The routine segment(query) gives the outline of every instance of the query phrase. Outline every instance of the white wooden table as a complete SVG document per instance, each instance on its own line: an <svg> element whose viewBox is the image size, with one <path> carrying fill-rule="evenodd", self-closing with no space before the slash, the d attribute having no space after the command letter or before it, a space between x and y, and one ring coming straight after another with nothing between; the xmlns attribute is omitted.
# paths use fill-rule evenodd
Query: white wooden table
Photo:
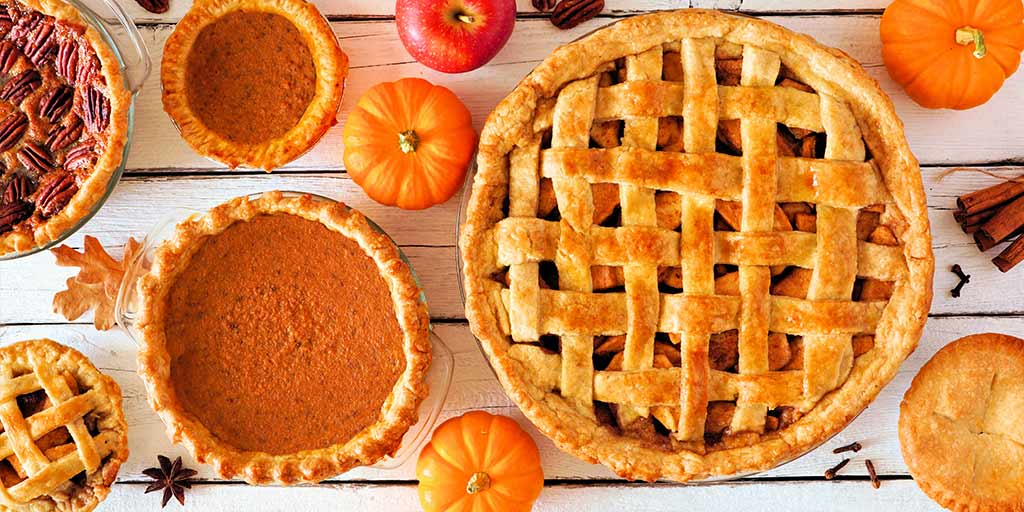
<svg viewBox="0 0 1024 512"><path fill-rule="evenodd" d="M236 196L273 189L308 191L339 199L365 212L392 234L411 259L424 283L436 329L455 353L455 376L442 419L479 408L514 417L532 434L540 447L547 483L536 508L546 510L868 510L936 510L936 506L914 485L902 460L896 434L899 401L915 372L941 345L966 334L992 330L1024 337L1024 267L1002 276L974 246L969 237L960 232L950 213L955 196L995 181L979 173L959 173L939 181L938 176L951 166L970 166L1008 175L1024 174L1024 71L1012 77L990 103L967 112L931 111L915 106L887 76L880 57L879 17L888 0L690 0L694 6L740 10L809 34L858 58L892 97L904 122L910 144L920 160L928 195L936 261L935 296L930 319L919 347L872 405L841 434L804 458L752 478L705 486L624 482L602 466L586 464L558 450L526 420L504 395L467 327L457 285L455 249L458 198L423 212L406 212L372 203L342 170L341 123L309 154L275 173L229 171L193 153L179 137L161 108L158 69L164 41L190 4L184 0L171 0L171 12L157 16L145 12L130 0L119 0L140 23L156 67L138 99L135 138L126 174L101 212L66 243L80 249L84 233L96 236L116 254L129 236L139 237L176 207L204 209ZM146 479L140 471L155 464L156 454L181 455L203 481L187 496L187 510L418 510L413 460L394 471L358 469L317 487L258 487L218 480L208 467L196 465L183 448L170 444L160 421L147 405L144 388L135 373L135 346L122 331L95 332L86 317L71 325L51 311L51 300L72 271L54 266L49 252L0 265L0 341L46 336L74 345L122 385L130 428L130 457L102 510L157 510L159 496L143 494ZM618 17L649 10L688 6L684 0L608 0L605 16L564 32L535 16L528 0L518 0L521 15L510 42L487 67L462 75L444 75L420 66L405 51L397 38L391 0L314 0L329 18L352 65L340 121L367 88L378 82L416 75L451 88L469 106L478 129L493 106L534 66L554 48ZM858 440L865 447L835 481L824 481L823 471L841 459L831 449ZM958 300L948 294L956 281L948 269L957 262L973 277ZM871 458L884 482L878 491L869 486L863 459Z"/></svg>

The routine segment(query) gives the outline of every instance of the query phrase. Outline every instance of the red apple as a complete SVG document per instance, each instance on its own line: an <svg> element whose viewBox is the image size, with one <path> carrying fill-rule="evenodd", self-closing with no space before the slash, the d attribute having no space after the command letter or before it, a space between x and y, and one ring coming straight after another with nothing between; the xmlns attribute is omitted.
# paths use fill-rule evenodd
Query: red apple
<svg viewBox="0 0 1024 512"><path fill-rule="evenodd" d="M398 0L396 4L396 21L400 37L408 52L419 62L433 69L449 73L465 72L478 68L492 59L505 44L511 35L515 23L516 7L515 0Z"/></svg>

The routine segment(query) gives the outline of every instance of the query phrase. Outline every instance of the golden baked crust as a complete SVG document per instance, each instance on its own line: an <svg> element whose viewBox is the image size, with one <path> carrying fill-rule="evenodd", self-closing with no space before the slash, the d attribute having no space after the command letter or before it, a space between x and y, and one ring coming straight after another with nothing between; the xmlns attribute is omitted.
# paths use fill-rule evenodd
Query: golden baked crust
<svg viewBox="0 0 1024 512"><path fill-rule="evenodd" d="M0 510L49 510L82 511L93 510L109 493L120 466L128 458L127 425L122 408L121 390L114 380L98 371L86 357L75 350L47 339L39 339L20 342L0 348L0 387L4 399L0 407L0 416L8 430L5 436L4 472L12 471L7 461L16 460L29 478L9 487L0 484ZM60 439L52 437L61 426L67 429ZM77 482L72 478L84 471L85 479ZM35 414L23 413L21 407L28 407Z"/></svg>
<svg viewBox="0 0 1024 512"><path fill-rule="evenodd" d="M121 165L127 139L128 114L132 101L131 94L125 87L118 59L99 33L90 25L83 20L75 8L61 0L7 0L4 4L18 3L53 18L70 29L80 32L80 36L91 46L99 63L98 74L89 78L87 86L79 82L73 87L79 91L75 94L73 111L63 117L81 114L84 100L81 90L85 87L93 87L109 100L109 122L106 128L96 133L86 125L85 130L96 138L94 149L102 149L95 155L96 160L87 176L78 182L78 190L63 209L35 226L31 231L14 230L0 235L0 255L12 252L19 252L42 246L62 236L69 229L88 215L98 201L105 197L112 175ZM38 103L44 87L39 87L21 102L27 104ZM61 152L68 151L71 147L63 148ZM47 59L55 58L52 54ZM56 53L60 50L50 50Z"/></svg>
<svg viewBox="0 0 1024 512"><path fill-rule="evenodd" d="M930 497L944 507L957 511L1024 512L1024 340L1001 334L988 333L967 336L945 346L929 360L915 377L900 406L899 435L903 457L917 484Z"/></svg>
<svg viewBox="0 0 1024 512"><path fill-rule="evenodd" d="M341 49L329 24L312 3L300 0L198 0L177 25L165 45L161 68L162 94L164 109L180 129L182 136L194 150L201 154L215 159L233 168L240 165L262 168L269 171L293 160L311 148L329 128L335 124L348 70L348 57ZM226 14L239 10L274 13L282 16L291 21L307 41L316 72L315 94L298 123L281 136L260 143L246 144L229 141L207 128L197 117L190 107L186 92L188 57L193 44L203 28Z"/></svg>
<svg viewBox="0 0 1024 512"><path fill-rule="evenodd" d="M310 196L286 197L277 191L265 193L257 199L237 198L178 224L174 238L162 244L155 253L152 268L139 282L141 305L139 327L143 340L138 356L139 372L146 385L150 404L164 422L173 441L183 443L200 463L211 463L224 478L240 477L252 484L316 482L358 466L372 464L397 449L404 434L417 420L419 404L428 392L424 379L431 357L428 314L419 288L390 238L373 228L362 214L339 203L316 200ZM285 455L239 450L219 440L182 406L171 381L165 327L168 294L177 277L189 264L189 260L205 238L222 232L235 222L249 220L258 214L290 213L321 224L355 241L375 262L389 288L404 339L405 369L393 389L378 420L344 444Z"/></svg>
<svg viewBox="0 0 1024 512"><path fill-rule="evenodd" d="M930 305L933 259L920 172L889 99L853 58L763 20L703 10L682 10L627 18L554 51L497 106L482 131L473 190L461 238L467 318L506 391L532 421L561 448L591 462L601 462L626 478L686 480L764 470L806 452L840 430L867 406L917 344ZM817 131L826 148L795 157L778 154L776 122L813 144ZM709 362L709 343L731 329L739 363ZM774 363L764 344L780 337L786 347L791 362ZM721 150L725 122L740 120L734 150ZM681 117L677 149L668 150L662 127ZM787 277L800 272L807 278L800 293L776 291ZM599 209L599 184L615 183L618 195L612 204ZM803 207L812 222L802 228L798 212L792 229L781 207ZM604 293L596 293L596 270L620 276ZM870 241L857 232L862 216L876 218ZM545 180L550 179L558 214L544 207ZM595 367L605 344L615 356L603 371ZM719 407L728 410L726 425L712 432ZM679 279L669 287L660 275L674 269ZM602 132L605 122L625 124Z"/></svg>

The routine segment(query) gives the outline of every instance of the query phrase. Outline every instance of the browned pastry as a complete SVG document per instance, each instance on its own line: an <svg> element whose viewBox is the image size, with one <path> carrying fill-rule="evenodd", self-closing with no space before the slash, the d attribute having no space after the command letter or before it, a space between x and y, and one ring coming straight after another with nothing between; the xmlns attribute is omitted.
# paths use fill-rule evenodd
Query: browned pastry
<svg viewBox="0 0 1024 512"><path fill-rule="evenodd" d="M460 241L468 318L507 393L555 444L589 461L600 461L627 478L686 480L766 469L814 447L842 428L870 402L916 345L927 315L934 264L920 172L889 100L858 64L844 54L765 21L698 9L651 14L623 20L556 50L499 104L483 128L472 195Z"/></svg>
<svg viewBox="0 0 1024 512"><path fill-rule="evenodd" d="M121 163L127 135L127 114L132 100L124 86L118 60L95 29L85 23L73 7L59 0L2 0L0 4L0 193L0 254L31 249L56 239L87 215L106 192L112 173Z"/></svg>
<svg viewBox="0 0 1024 512"><path fill-rule="evenodd" d="M1005 335L988 333L964 337L945 346L924 365L908 389L900 406L899 435L903 457L915 481L926 494L944 507L959 512L1024 512L1024 340Z"/></svg>
<svg viewBox="0 0 1024 512"><path fill-rule="evenodd" d="M63 511L83 512L93 510L108 494L121 464L128 458L127 425L122 408L122 397L118 384L98 371L81 353L50 340L42 339L20 342L0 348L0 415L4 428L0 444L0 510Z"/></svg>

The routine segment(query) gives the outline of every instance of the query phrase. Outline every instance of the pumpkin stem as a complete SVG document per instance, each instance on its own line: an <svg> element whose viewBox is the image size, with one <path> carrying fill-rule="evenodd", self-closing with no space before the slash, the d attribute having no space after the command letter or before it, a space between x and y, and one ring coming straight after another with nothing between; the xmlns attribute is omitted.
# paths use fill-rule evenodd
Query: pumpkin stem
<svg viewBox="0 0 1024 512"><path fill-rule="evenodd" d="M967 25L956 30L955 35L955 40L958 44L963 45L973 44L975 47L973 54L974 57L980 59L986 55L987 51L982 31Z"/></svg>
<svg viewBox="0 0 1024 512"><path fill-rule="evenodd" d="M420 141L419 137L414 130L411 129L398 133L398 140L399 146L402 152L408 154L415 152Z"/></svg>
<svg viewBox="0 0 1024 512"><path fill-rule="evenodd" d="M491 480L489 476L486 472L475 472L470 478L466 486L466 492L469 494L476 494L487 490L491 485Z"/></svg>

